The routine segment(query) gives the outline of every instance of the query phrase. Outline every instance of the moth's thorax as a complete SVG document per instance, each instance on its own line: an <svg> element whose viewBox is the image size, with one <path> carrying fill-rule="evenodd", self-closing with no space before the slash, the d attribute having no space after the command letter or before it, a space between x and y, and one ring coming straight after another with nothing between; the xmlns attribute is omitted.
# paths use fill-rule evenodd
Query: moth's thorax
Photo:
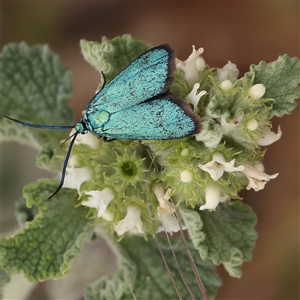
<svg viewBox="0 0 300 300"><path fill-rule="evenodd" d="M83 123L83 126L89 131L95 133L95 130L102 128L104 125L104 124L108 122L110 118L110 114L106 111L104 110L100 110L94 109L92 110L87 110L84 114L82 118L81 123Z"/></svg>

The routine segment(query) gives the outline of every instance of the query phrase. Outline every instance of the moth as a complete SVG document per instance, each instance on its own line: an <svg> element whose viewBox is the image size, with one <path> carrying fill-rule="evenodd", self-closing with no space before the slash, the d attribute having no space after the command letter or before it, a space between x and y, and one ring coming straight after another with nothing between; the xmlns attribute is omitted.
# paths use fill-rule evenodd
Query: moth
<svg viewBox="0 0 300 300"><path fill-rule="evenodd" d="M78 134L85 134L90 132L107 141L111 141L117 139L152 140L177 139L196 134L200 132L200 118L187 103L169 91L174 78L173 74L175 69L175 54L168 44L164 44L157 47L152 48L137 58L129 65L107 85L103 84L102 88L95 95L87 105L81 120L72 126L35 125L6 116L4 117L25 126L37 128L52 129L69 129L74 128L76 131L73 135L67 152L62 171L61 180L57 189L48 199L52 197L62 188L64 181L66 169L74 142Z"/></svg>

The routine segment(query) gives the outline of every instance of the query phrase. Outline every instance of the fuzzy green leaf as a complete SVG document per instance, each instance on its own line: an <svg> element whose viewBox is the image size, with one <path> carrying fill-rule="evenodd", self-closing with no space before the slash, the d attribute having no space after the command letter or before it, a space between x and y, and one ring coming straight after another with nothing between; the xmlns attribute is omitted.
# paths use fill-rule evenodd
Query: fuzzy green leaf
<svg viewBox="0 0 300 300"><path fill-rule="evenodd" d="M181 208L181 214L187 227L194 246L198 251L203 260L211 259L215 265L224 264L224 266L231 276L236 277L241 277L241 272L240 268L243 262L251 260L257 234L254 229L257 219L251 208L239 201L235 201L232 205L219 204L214 212L190 210Z"/></svg>
<svg viewBox="0 0 300 300"><path fill-rule="evenodd" d="M29 222L32 221L34 218L38 213L38 209L35 205L30 208L26 205L26 201L24 198L20 198L15 204L15 214L18 221L18 223L20 227L24 227L28 221Z"/></svg>
<svg viewBox="0 0 300 300"><path fill-rule="evenodd" d="M162 261L154 239L146 241L140 237L133 236L122 239L121 244L123 248L119 248L119 254L124 258L118 260L120 268L117 275L112 279L102 279L97 283L88 288L87 300L102 299L130 299L133 297L129 289L129 285L136 299L177 299L177 295ZM210 299L216 292L216 288L220 285L220 281L217 276L213 265L209 262L203 262L196 251L191 249L192 254L196 262L197 267ZM196 283L195 276L189 264L187 257L182 257L186 250L180 240L175 241L172 239L174 243L173 247L180 264L185 277L197 299L202 299L201 293ZM175 264L171 251L164 240L160 237L160 243L164 244L163 251L166 259L183 299L189 299L190 295L182 282ZM135 262L130 264L130 261ZM106 291L109 290L109 295Z"/></svg>
<svg viewBox="0 0 300 300"><path fill-rule="evenodd" d="M123 294L129 292L128 286L133 286L136 280L137 274L137 269L136 265L132 259L128 255L123 247L117 241L113 239L113 236L106 236L107 241L111 247L117 258L118 264L118 270L112 279L105 276L96 281L88 286L87 287L85 293L85 300L115 299L114 300L122 299Z"/></svg>
<svg viewBox="0 0 300 300"><path fill-rule="evenodd" d="M244 75L246 79L254 85L260 83L266 87L266 92L263 98L271 98L275 99L275 103L271 102L272 108L270 112L270 119L274 116L282 117L285 114L290 114L297 104L295 100L300 97L299 82L300 84L300 60L295 57L291 57L287 55L280 56L276 61L269 63L262 61L257 65L250 65L250 71Z"/></svg>
<svg viewBox="0 0 300 300"><path fill-rule="evenodd" d="M35 163L39 168L47 170L53 172L61 172L65 157L65 152L61 151L60 145L59 142L53 150L52 146L48 144L44 144L42 148L37 156L35 160Z"/></svg>
<svg viewBox="0 0 300 300"><path fill-rule="evenodd" d="M2 104L2 113L11 117L36 124L59 125L69 125L72 121L72 113L70 108L66 104L72 93L71 84L71 72L65 69L61 64L57 55L53 54L47 45L39 45L31 47L24 43L18 44L9 44L4 47L0 58L1 60L0 80L2 84L1 102ZM29 128L5 119L3 122L1 130L3 139L8 140L16 140L21 141L37 148L44 144L44 141L55 144L61 139L63 132L59 130L55 131L51 130Z"/></svg>
<svg viewBox="0 0 300 300"><path fill-rule="evenodd" d="M116 37L112 41L104 37L101 43L83 40L80 41L81 50L85 60L89 62L99 73L104 72L107 82L109 82L115 77L136 58L150 48L150 46L142 41L134 39L128 34L124 34L126 35Z"/></svg>
<svg viewBox="0 0 300 300"><path fill-rule="evenodd" d="M24 195L27 199L27 204L30 208L35 204L38 208L39 212L32 222L28 223L26 227L10 238L2 238L1 243L0 250L3 269L12 273L23 273L31 281L42 281L51 278L59 278L65 275L70 270L72 263L81 249L84 242L92 237L93 231L92 221L85 219L88 209L82 206L76 207L77 193L71 190L62 189L58 195L48 200L47 199L50 194L57 186L57 181L51 180L40 180L29 185L24 188Z"/></svg>

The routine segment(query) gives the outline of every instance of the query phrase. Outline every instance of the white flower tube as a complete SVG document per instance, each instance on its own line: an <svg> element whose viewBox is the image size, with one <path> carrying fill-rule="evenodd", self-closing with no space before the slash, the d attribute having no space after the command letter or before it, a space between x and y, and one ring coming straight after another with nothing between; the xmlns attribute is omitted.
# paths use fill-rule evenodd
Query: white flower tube
<svg viewBox="0 0 300 300"><path fill-rule="evenodd" d="M124 219L118 222L114 227L114 228L116 232L119 236L123 235L124 233L130 231L130 232L135 234L140 233L145 233L142 229L142 224L140 216L141 216L141 212L140 208L134 205L129 205L127 208L127 214Z"/></svg>
<svg viewBox="0 0 300 300"><path fill-rule="evenodd" d="M210 209L214 210L218 205L220 201L220 191L218 186L213 184L209 184L206 188L205 193L205 197L206 201L205 205L200 206L200 210Z"/></svg>

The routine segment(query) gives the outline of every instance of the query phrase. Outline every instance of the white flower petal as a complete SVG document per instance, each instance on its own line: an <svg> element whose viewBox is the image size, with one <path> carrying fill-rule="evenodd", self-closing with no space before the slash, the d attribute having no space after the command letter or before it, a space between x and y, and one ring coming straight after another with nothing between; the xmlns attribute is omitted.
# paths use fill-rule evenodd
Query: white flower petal
<svg viewBox="0 0 300 300"><path fill-rule="evenodd" d="M181 228L180 226L178 220L175 219L174 215L168 214L170 215L165 216L161 216L161 218L159 219L162 223L162 227L161 225L156 231L156 233L162 232L162 231L166 232L165 231L171 234L175 232L178 232L182 227L182 231L186 229L186 226L182 224L181 224Z"/></svg>
<svg viewBox="0 0 300 300"><path fill-rule="evenodd" d="M191 92L186 96L185 101L188 103L193 105L193 108L196 114L197 113L199 112L198 103L201 97L207 93L206 91L200 91L197 95L198 88L199 90L200 85L199 83L195 83L193 88Z"/></svg>
<svg viewBox="0 0 300 300"><path fill-rule="evenodd" d="M252 86L248 91L248 96L253 100L257 100L261 98L265 93L266 89L264 85L262 84L256 84Z"/></svg>
<svg viewBox="0 0 300 300"><path fill-rule="evenodd" d="M223 81L222 81L220 85L220 87L223 89L221 90L227 91L231 90L233 86L232 82L228 79L227 79Z"/></svg>
<svg viewBox="0 0 300 300"><path fill-rule="evenodd" d="M181 181L186 183L192 181L193 177L193 173L192 172L188 170L185 170L181 172L180 175Z"/></svg>
<svg viewBox="0 0 300 300"><path fill-rule="evenodd" d="M168 201L170 198L171 189L167 189L166 192L164 186L161 184L159 183L154 186L153 191L156 196L158 201L159 201L159 205L157 208L158 214L161 216L166 216L173 213L175 211L174 206L170 201Z"/></svg>
<svg viewBox="0 0 300 300"><path fill-rule="evenodd" d="M258 125L258 123L255 119L251 119L247 122L246 126L249 130L253 131L257 129Z"/></svg>
<svg viewBox="0 0 300 300"><path fill-rule="evenodd" d="M98 217L102 217L110 201L115 198L115 195L112 189L108 187L105 187L102 191L97 190L86 192L84 193L91 196L92 197L89 197L87 201L82 201L82 205L90 207L95 208L98 210Z"/></svg>
<svg viewBox="0 0 300 300"><path fill-rule="evenodd" d="M259 145L262 146L266 146L270 145L275 142L279 140L281 138L282 134L282 132L280 126L278 128L278 133L272 132L270 127L266 126L263 131L263 137L257 140Z"/></svg>
<svg viewBox="0 0 300 300"><path fill-rule="evenodd" d="M78 160L78 159L77 155L72 155L69 160L68 163L68 168L72 167L76 167Z"/></svg>
<svg viewBox="0 0 300 300"><path fill-rule="evenodd" d="M164 186L159 183L154 186L153 190L158 200L160 205L157 208L159 220L160 221L162 222L162 226L157 229L156 232L166 231L169 233L177 232L181 229L178 222L173 214L175 212L175 208L174 204L169 201L170 197L171 189L167 189L166 192ZM182 225L182 228L185 229L185 226Z"/></svg>
<svg viewBox="0 0 300 300"><path fill-rule="evenodd" d="M210 209L214 210L216 208L220 201L220 194L219 187L215 185L211 184L207 186L205 192L205 197L206 201L205 205L200 206L200 210Z"/></svg>
<svg viewBox="0 0 300 300"><path fill-rule="evenodd" d="M204 51L204 49L203 48L199 48L196 52L195 47L193 44L193 51L186 61L181 61L178 59L176 59L176 67L185 71L185 78L188 83L192 85L194 85L198 80L199 82L199 77L198 73L201 69L205 67L205 62L201 55Z"/></svg>
<svg viewBox="0 0 300 300"><path fill-rule="evenodd" d="M247 176L249 182L246 188L248 190L253 189L256 191L262 190L265 187L266 183L272 179L274 179L280 174L278 173L271 175L269 175L263 172L262 167L261 169L262 164L261 164L254 166L247 162L244 163L240 165L244 166L244 170L241 172Z"/></svg>
<svg viewBox="0 0 300 300"><path fill-rule="evenodd" d="M222 69L217 69L218 72L219 82L223 82L223 81L228 79L231 80L235 79L238 77L239 71L237 68L236 64L233 63L229 61L228 62Z"/></svg>
<svg viewBox="0 0 300 300"><path fill-rule="evenodd" d="M212 179L217 180L222 176L224 172L228 172L241 171L245 168L242 166L236 167L234 166L235 160L229 161L231 162L226 162L225 159L221 153L217 152L213 154L213 157L211 161L204 165L200 164L198 166L204 171L208 172L210 175Z"/></svg>
<svg viewBox="0 0 300 300"><path fill-rule="evenodd" d="M188 148L184 148L181 152L181 156L185 157L189 155L189 149Z"/></svg>
<svg viewBox="0 0 300 300"><path fill-rule="evenodd" d="M212 179L217 180L223 175L224 171L224 170L223 166L216 163L211 164L211 162L208 163L204 165L199 164L199 167L204 171L209 173Z"/></svg>
<svg viewBox="0 0 300 300"><path fill-rule="evenodd" d="M103 219L107 221L113 221L114 217L113 213L106 210L102 216Z"/></svg>
<svg viewBox="0 0 300 300"><path fill-rule="evenodd" d="M127 214L124 219L118 222L114 227L116 233L120 236L129 231L135 234L140 233L145 233L142 229L142 223L140 218L141 212L140 208L136 206L130 204L127 208Z"/></svg>

